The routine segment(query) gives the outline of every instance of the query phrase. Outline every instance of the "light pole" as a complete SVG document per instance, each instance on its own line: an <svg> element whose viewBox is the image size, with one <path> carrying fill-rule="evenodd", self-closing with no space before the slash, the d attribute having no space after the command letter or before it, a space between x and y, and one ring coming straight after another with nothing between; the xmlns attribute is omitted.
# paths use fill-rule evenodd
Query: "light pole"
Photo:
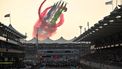
<svg viewBox="0 0 122 69"><path fill-rule="evenodd" d="M86 28L84 28L84 33L86 30Z"/></svg>
<svg viewBox="0 0 122 69"><path fill-rule="evenodd" d="M82 34L82 26L79 26L80 30L80 34Z"/></svg>
<svg viewBox="0 0 122 69"><path fill-rule="evenodd" d="M38 51L38 32L39 28L37 28L36 37L36 47Z"/></svg>
<svg viewBox="0 0 122 69"><path fill-rule="evenodd" d="M38 56L38 34L39 28L37 28L36 37L36 44L35 55L35 61L37 64Z"/></svg>
<svg viewBox="0 0 122 69"><path fill-rule="evenodd" d="M89 28L89 22L87 22L88 30Z"/></svg>

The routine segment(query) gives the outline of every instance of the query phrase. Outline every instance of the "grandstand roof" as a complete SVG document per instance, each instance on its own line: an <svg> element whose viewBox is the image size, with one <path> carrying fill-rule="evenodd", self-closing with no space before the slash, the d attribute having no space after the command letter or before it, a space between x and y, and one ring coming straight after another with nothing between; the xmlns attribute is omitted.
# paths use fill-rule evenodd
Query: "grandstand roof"
<svg viewBox="0 0 122 69"><path fill-rule="evenodd" d="M26 38L26 36L17 31L10 23L8 27L9 28L15 32L20 36L24 38L25 36Z"/></svg>
<svg viewBox="0 0 122 69"><path fill-rule="evenodd" d="M116 7L110 14L111 15L109 15L103 18L105 19L101 20L92 27L82 34L76 39L73 41L93 41L108 37L109 36L122 32L122 6L118 6L120 7Z"/></svg>
<svg viewBox="0 0 122 69"><path fill-rule="evenodd" d="M13 28L11 24L8 26L7 26L0 22L0 32L1 30L0 36L5 38L10 39L15 41L19 41L19 39L25 38L27 37L21 34Z"/></svg>
<svg viewBox="0 0 122 69"><path fill-rule="evenodd" d="M56 40L51 40L53 39L48 38L44 40L38 40L38 43L69 43L73 41L76 37L72 38L74 39L68 40L67 40L62 37L60 37L60 38ZM32 38L32 39L26 42L27 43L36 43L37 41L37 39L36 38Z"/></svg>

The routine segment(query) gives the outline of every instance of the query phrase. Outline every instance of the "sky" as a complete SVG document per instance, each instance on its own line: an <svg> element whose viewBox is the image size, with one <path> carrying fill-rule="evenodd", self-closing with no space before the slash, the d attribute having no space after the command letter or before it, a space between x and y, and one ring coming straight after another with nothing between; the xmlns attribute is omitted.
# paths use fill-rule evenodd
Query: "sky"
<svg viewBox="0 0 122 69"><path fill-rule="evenodd" d="M92 26L104 17L108 15L109 15L112 10L112 5L105 5L105 2L108 0L61 0L67 2L67 12L64 12L64 24L62 26L58 27L58 29L54 35L50 37L51 39L56 40L60 38L60 37L64 37L65 39L69 40L80 35L80 30L79 26L83 26L82 30L82 34L84 32L84 28L88 29L87 26L87 22L89 22L90 27ZM33 27L38 18L38 9L40 5L43 0L0 0L0 22L8 26L10 23L8 16L6 19L4 16L5 15L9 13L10 13L11 17L11 23L12 25L15 29L23 34L27 33L27 40L33 39L32 38ZM52 5L58 1L60 0L47 0L44 4L42 8L42 10L43 10L48 7ZM112 2L114 2L113 6L115 7L115 2L116 2L115 0ZM117 0L119 1L121 0Z"/></svg>

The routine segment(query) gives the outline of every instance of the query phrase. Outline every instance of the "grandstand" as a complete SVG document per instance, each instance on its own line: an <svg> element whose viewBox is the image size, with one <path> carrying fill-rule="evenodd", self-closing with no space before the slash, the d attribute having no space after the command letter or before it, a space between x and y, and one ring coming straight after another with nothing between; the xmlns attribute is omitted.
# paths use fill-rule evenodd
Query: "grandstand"
<svg viewBox="0 0 122 69"><path fill-rule="evenodd" d="M24 46L23 48L21 41L20 43L20 39L23 39L27 37L23 35L14 29L11 24L9 26L3 25L5 24L0 23L0 69L9 69L20 68L24 66L22 63L24 56L25 51L24 53Z"/></svg>
<svg viewBox="0 0 122 69"><path fill-rule="evenodd" d="M90 44L91 50L90 48L91 52L88 54L82 57L81 58L81 64L83 64L85 66L98 69L121 69L122 67L122 5L120 5L114 9L110 14L111 15L109 15L105 17L97 23L92 27L82 34L76 39L73 41L77 42L81 42L83 41L87 42L87 41L92 43Z"/></svg>
<svg viewBox="0 0 122 69"><path fill-rule="evenodd" d="M62 36L60 39L56 40L47 39L41 42L42 41L37 41L39 42L37 47L36 42L37 38L36 40L34 39L30 41L32 42L28 41L25 43L24 44L26 53L25 57L27 60L31 60L31 64L27 64L30 65L32 68L33 69L37 66L36 65L47 67L50 68L54 68L56 67L58 69L59 66L59 68L62 67L67 68L67 67L69 68L73 66L75 67L79 65L80 61L80 57L86 54L82 54L85 52L88 53L89 51L89 46L85 43L71 42L71 40L65 40ZM39 57L36 57L37 56Z"/></svg>

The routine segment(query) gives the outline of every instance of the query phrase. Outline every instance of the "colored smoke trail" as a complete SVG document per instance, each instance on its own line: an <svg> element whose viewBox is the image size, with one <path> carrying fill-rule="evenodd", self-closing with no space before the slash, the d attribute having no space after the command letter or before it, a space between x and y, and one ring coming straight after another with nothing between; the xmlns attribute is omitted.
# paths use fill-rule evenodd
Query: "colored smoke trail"
<svg viewBox="0 0 122 69"><path fill-rule="evenodd" d="M42 40L43 40L55 34L58 27L60 27L64 22L64 16L62 12L65 11L63 12L67 11L66 4L64 6L64 1L61 5L61 1L59 2L58 2L52 6L51 7L47 7L42 13L41 10L42 6L46 0L44 0L41 4L38 11L39 18L35 24L34 26L33 33L33 37L37 38L35 37L37 37L37 32L38 34L38 38ZM57 24L56 22L58 19L59 17L59 21Z"/></svg>

